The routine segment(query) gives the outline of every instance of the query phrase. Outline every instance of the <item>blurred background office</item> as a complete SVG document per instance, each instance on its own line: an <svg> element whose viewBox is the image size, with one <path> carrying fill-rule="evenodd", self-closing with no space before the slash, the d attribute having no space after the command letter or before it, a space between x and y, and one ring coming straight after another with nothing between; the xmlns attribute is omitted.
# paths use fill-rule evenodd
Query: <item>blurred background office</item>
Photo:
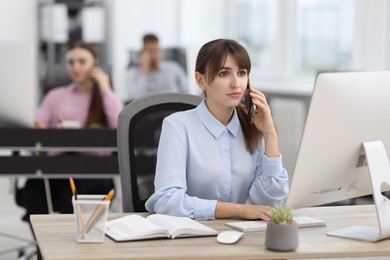
<svg viewBox="0 0 390 260"><path fill-rule="evenodd" d="M223 37L237 39L249 49L253 62L252 81L254 86L270 92L305 93L310 94L317 71L354 70L380 70L389 68L390 57L388 52L389 18L389 2L385 0L370 1L366 0L232 0L164 0L110 0L18 0L10 1L0 0L0 50L3 58L0 62L2 75L13 73L6 77L1 77L2 99L10 101L2 105L1 110L9 110L11 99L20 112L15 115L22 118L21 112L26 113L24 121L32 117L31 113L37 105L43 94L42 84L47 72L47 66L61 62L60 58L67 43L79 33L82 40L92 43L100 49L101 63L111 66L114 90L125 99L126 87L125 75L131 51L141 49L141 38L145 32L153 32L159 36L163 48L172 47L180 47L186 50L189 73L193 71L195 57L200 45L211 39ZM23 64L19 64L19 70L8 73L12 67L12 57L16 60L19 52L23 52ZM189 77L188 87L190 92L197 93L193 78ZM25 75L29 77L25 79L18 79L17 75ZM25 98L17 93L25 93Z"/></svg>
<svg viewBox="0 0 390 260"><path fill-rule="evenodd" d="M2 93L0 97L0 118L9 118L27 125L31 124L34 112L42 97L52 85L62 85L52 81L61 80L61 71L63 54L67 44L76 38L93 44L99 52L100 63L111 75L114 90L125 103L129 87L126 83L126 75L132 52L142 49L142 38L145 33L158 34L161 49L178 48L185 51L186 70L188 74L188 93L199 93L192 75L197 51L203 43L216 38L232 38L238 40L249 50L253 63L251 78L252 85L268 94L275 119L281 132L280 139L285 165L289 172L293 171L295 159L316 74L321 71L383 70L390 68L389 38L390 32L390 0L227 0L140 0L16 0L12 1L0 0L0 81Z"/></svg>
<svg viewBox="0 0 390 260"><path fill-rule="evenodd" d="M98 50L99 64L108 69L111 76L113 89L125 103L127 90L126 75L131 52L142 48L142 36L146 33L158 34L162 49L177 48L185 50L188 92L199 93L193 76L196 54L203 43L216 38L234 38L247 47L252 59L251 81L253 86L260 89L268 95L273 114L280 131L280 148L284 156L284 163L290 175L293 174L296 153L298 148L316 74L321 71L390 70L390 0L195 0L0 0L0 126L20 125L32 126L34 114L43 96L50 88L53 81L68 80L61 77L62 58L68 44L72 39L79 39L93 44ZM8 192L7 178L0 178L1 192ZM1 202L0 214L11 211ZM50 75L59 75L52 79Z"/></svg>

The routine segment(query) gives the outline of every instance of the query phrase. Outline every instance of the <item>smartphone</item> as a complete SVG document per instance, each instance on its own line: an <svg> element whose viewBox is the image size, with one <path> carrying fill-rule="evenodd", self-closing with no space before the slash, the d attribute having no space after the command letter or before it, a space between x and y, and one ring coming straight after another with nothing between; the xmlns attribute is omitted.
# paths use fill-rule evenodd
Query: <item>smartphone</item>
<svg viewBox="0 0 390 260"><path fill-rule="evenodd" d="M92 85L94 88L99 86L99 84L96 78L93 77L95 76L90 75L90 78ZM91 69L91 75L93 70L95 68L100 68L100 67L95 65L94 68Z"/></svg>
<svg viewBox="0 0 390 260"><path fill-rule="evenodd" d="M93 77L90 78L90 79L92 83L93 88L94 87L98 87L98 81Z"/></svg>
<svg viewBox="0 0 390 260"><path fill-rule="evenodd" d="M250 83L248 79L248 84L245 92L244 99L244 103L247 109L248 117L248 121L251 123L253 123L253 120L255 115L256 107L253 103L252 99L250 95Z"/></svg>

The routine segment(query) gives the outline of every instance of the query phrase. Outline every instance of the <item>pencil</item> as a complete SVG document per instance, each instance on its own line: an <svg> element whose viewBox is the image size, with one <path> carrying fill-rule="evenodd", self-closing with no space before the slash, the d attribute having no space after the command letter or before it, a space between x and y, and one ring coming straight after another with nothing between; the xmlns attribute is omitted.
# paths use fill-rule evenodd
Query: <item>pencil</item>
<svg viewBox="0 0 390 260"><path fill-rule="evenodd" d="M96 222L102 216L99 216L104 206L103 204L102 204L98 206L92 214L87 223L83 228L81 232L82 236L83 235L88 232L92 226L92 224ZM115 193L114 189L112 189L106 196L103 200L104 201L110 201L113 197Z"/></svg>
<svg viewBox="0 0 390 260"><path fill-rule="evenodd" d="M76 201L77 199L77 193L74 181L72 177L69 177L69 180L71 188L72 193L75 198Z"/></svg>
<svg viewBox="0 0 390 260"><path fill-rule="evenodd" d="M115 193L114 189L112 189L103 200L104 201L108 201L112 199Z"/></svg>
<svg viewBox="0 0 390 260"><path fill-rule="evenodd" d="M76 201L77 199L77 192L76 187L74 181L72 177L69 177L69 180L71 188L72 193L75 199ZM76 203L77 204L78 218L79 216L80 225L81 229L84 225L84 223L82 214L80 204Z"/></svg>

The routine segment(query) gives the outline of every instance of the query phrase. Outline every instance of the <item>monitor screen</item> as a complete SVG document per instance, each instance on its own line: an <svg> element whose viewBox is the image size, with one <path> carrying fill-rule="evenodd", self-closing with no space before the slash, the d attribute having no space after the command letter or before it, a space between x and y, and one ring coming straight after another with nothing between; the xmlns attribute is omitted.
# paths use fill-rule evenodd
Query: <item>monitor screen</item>
<svg viewBox="0 0 390 260"><path fill-rule="evenodd" d="M299 208L325 204L344 200L370 194L372 193L371 179L368 168L364 163L364 150L362 146L362 142L381 140L384 144L389 159L390 151L390 71L374 72L321 73L317 77L294 171L290 186L290 191L286 204L294 208ZM389 188L385 186L382 190Z"/></svg>
<svg viewBox="0 0 390 260"><path fill-rule="evenodd" d="M32 127L34 115L37 106L38 86L38 82L37 63L36 59L37 51L35 44L31 43L17 42L8 42L0 41L0 87L1 91L0 98L0 128L5 127Z"/></svg>

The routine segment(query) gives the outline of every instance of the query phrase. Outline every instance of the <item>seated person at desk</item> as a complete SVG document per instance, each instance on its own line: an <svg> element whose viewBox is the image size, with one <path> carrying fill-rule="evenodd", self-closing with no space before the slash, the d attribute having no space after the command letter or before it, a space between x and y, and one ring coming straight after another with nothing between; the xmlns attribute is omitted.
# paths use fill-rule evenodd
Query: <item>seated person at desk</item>
<svg viewBox="0 0 390 260"><path fill-rule="evenodd" d="M234 217L251 220L258 219L269 220L268 213L272 206L282 204L288 193L288 175L282 164L282 158L279 152L275 127L265 95L258 90L250 87L250 97L258 109L251 124L244 106L240 102L249 86L249 76L251 65L247 51L237 41L220 39L205 44L200 50L197 57L195 77L197 83L206 97L195 109L174 113L164 119L158 150L155 181L155 193L144 203L148 212L190 217L196 219L233 218ZM249 200L250 204L245 204Z"/></svg>
<svg viewBox="0 0 390 260"><path fill-rule="evenodd" d="M99 127L116 128L118 116L122 108L122 101L115 95L111 89L108 75L101 69L95 66L97 58L95 50L89 45L85 43L77 43L69 47L66 56L67 70L73 82L70 85L56 88L50 91L45 97L36 114L34 125L38 128L49 128L66 127L66 122L72 122L80 127ZM23 205L28 211L24 217L25 221L29 219L29 214L43 214L48 213L45 191L43 180L37 179L28 179L24 188L21 191L20 197ZM53 205L53 210L62 213L72 213L71 192L68 179L50 179L50 186L51 194ZM107 194L114 186L113 181L110 177L109 179L75 179L78 193L83 194ZM92 153L98 155L107 156L111 152L103 151ZM47 155L54 155L59 153L51 152Z"/></svg>
<svg viewBox="0 0 390 260"><path fill-rule="evenodd" d="M161 60L161 52L157 36L150 34L146 34L143 38L143 48L140 55L138 66L131 66L128 72L127 79L128 99L131 100L137 99L152 94L167 92L188 92L187 81L186 75L182 67L177 63L173 61Z"/></svg>

